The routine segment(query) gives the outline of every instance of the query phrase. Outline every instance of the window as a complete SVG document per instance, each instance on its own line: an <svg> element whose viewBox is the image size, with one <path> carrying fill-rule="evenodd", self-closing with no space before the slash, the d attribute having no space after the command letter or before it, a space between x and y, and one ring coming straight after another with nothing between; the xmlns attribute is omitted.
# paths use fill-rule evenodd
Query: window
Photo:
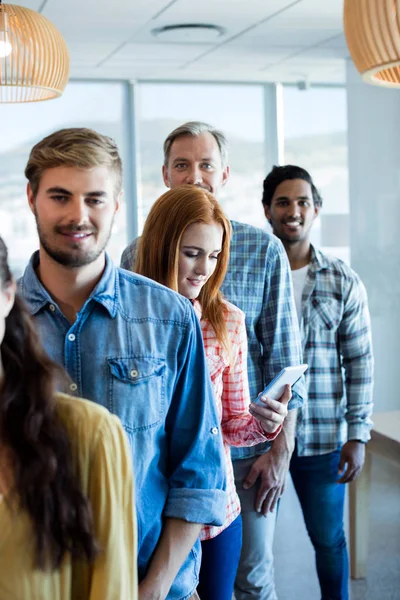
<svg viewBox="0 0 400 600"><path fill-rule="evenodd" d="M346 92L344 88L312 88L308 90L300 90L296 87L284 86L283 93L284 139L284 163L298 165L309 171L323 198L323 206L321 214L312 231L312 241L323 250L349 262L349 209L348 186Z"/></svg>
<svg viewBox="0 0 400 600"><path fill-rule="evenodd" d="M163 143L168 134L175 128L187 121L195 120L207 122L224 132L229 141L229 163L231 167L231 175L219 199L229 217L258 226L265 221L261 205L262 183L265 176L264 153L264 102L263 85L178 84L143 83L139 85L139 137L141 176L139 215L139 231L153 203L166 189L162 180L161 170L163 162Z"/></svg>
<svg viewBox="0 0 400 600"><path fill-rule="evenodd" d="M0 233L9 247L10 261L15 276L20 276L32 252L38 248L35 220L28 207L26 196L26 183L24 172L30 151L34 144L53 131L66 127L90 127L113 138L121 149L123 142L123 83L98 83L70 82L61 98L45 102L10 105L4 104L0 106L1 127L0 146ZM119 262L120 255L126 244L126 229L125 206L123 205L116 219L108 250L114 259Z"/></svg>

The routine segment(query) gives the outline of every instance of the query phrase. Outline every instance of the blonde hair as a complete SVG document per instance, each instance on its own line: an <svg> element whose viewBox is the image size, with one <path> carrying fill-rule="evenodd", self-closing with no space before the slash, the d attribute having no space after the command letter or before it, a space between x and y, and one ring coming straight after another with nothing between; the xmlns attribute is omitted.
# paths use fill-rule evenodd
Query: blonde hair
<svg viewBox="0 0 400 600"><path fill-rule="evenodd" d="M122 163L116 143L109 137L87 128L68 128L56 131L43 139L32 148L25 170L25 175L29 182L34 196L37 194L41 178L45 170L61 166L67 166L88 169L101 166L108 167L113 173L115 177L115 188L116 196L122 189Z"/></svg>
<svg viewBox="0 0 400 600"><path fill-rule="evenodd" d="M227 270L229 259L229 250L231 235L231 225L218 202L211 193L201 188L191 185L184 185L173 188L162 195L154 204L146 220L143 232L139 242L136 262L134 270L139 273L167 286L175 291L179 292L178 285L179 251L182 237L187 227L193 223L199 222L208 224L219 223L223 230L223 237L221 251L218 257L216 268L201 290L198 299L202 308L202 317L209 320L219 341L223 345L230 356L231 352L230 344L228 339L224 315L226 309L220 289Z"/></svg>

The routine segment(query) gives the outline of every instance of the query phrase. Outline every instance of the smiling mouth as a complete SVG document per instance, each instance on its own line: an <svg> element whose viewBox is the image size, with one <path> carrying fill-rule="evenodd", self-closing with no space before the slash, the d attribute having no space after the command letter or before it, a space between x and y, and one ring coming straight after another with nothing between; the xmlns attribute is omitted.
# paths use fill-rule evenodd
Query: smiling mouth
<svg viewBox="0 0 400 600"><path fill-rule="evenodd" d="M92 232L76 232L60 231L59 233L65 237L67 237L74 240L81 240L85 239L89 237L94 233Z"/></svg>
<svg viewBox="0 0 400 600"><path fill-rule="evenodd" d="M296 221L297 222L284 222L284 225L288 227L297 228L301 226L302 224L300 222Z"/></svg>
<svg viewBox="0 0 400 600"><path fill-rule="evenodd" d="M204 284L205 282L205 280L199 280L191 279L187 279L190 284L197 287Z"/></svg>

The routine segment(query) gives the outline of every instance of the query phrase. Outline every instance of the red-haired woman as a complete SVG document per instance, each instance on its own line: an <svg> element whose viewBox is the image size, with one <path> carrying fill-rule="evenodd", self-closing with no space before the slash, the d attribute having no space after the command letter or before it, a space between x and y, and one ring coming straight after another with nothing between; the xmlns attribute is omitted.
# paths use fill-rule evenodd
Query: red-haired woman
<svg viewBox="0 0 400 600"><path fill-rule="evenodd" d="M0 237L0 596L1 600L137 600L136 551L136 525L133 492L133 478L130 449L120 422L105 409L90 402L54 392L55 380L60 384L65 375L47 356L42 348L28 312L21 300L15 293L15 285L8 266L6 246Z"/></svg>
<svg viewBox="0 0 400 600"><path fill-rule="evenodd" d="M225 300L219 291L228 267L231 227L218 202L207 190L191 185L185 185L170 190L160 197L153 206L147 218L139 245L135 271L159 282L180 293L191 301L200 320L207 359L221 421L221 430L226 454L228 503L226 520L222 527L204 526L201 532L203 554L198 591L203 600L231 600L234 582L240 554L242 535L239 499L236 492L229 446L251 446L276 437L287 413L287 404L291 395L289 385L279 403L265 398L265 408L250 404L247 374L247 340L244 315L239 309Z"/></svg>

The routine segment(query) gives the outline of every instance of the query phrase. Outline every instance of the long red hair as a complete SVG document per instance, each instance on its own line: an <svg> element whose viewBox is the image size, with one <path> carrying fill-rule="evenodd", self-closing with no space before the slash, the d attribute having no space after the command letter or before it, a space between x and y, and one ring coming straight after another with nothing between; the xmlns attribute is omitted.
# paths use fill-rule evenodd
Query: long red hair
<svg viewBox="0 0 400 600"><path fill-rule="evenodd" d="M172 189L163 194L153 205L146 220L141 238L139 242L135 268L136 272L152 279L178 292L178 277L179 253L182 236L188 226L197 222L210 224L219 223L223 230L223 236L222 245L215 270L201 290L198 299L202 308L202 318L209 320L215 332L217 338L230 355L230 346L227 336L224 315L225 308L220 288L225 277L229 260L229 251L231 235L231 226L220 205L211 193L193 185L183 185Z"/></svg>

